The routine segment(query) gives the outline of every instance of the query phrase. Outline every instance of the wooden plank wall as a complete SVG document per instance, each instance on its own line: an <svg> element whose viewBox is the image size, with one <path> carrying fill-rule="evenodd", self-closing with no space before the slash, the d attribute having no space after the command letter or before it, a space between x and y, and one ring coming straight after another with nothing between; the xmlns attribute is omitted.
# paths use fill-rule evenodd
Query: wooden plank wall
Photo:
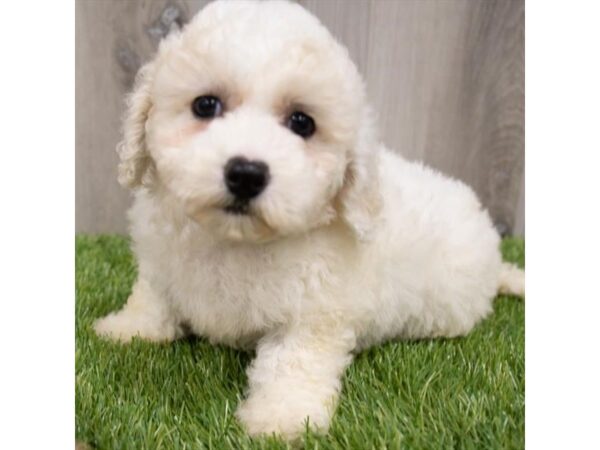
<svg viewBox="0 0 600 450"><path fill-rule="evenodd" d="M524 0L297 0L318 16L346 46L366 79L371 100L379 116L382 135L386 144L411 159L418 159L473 186L503 233L524 234ZM160 38L174 28L182 25L209 1L205 0L76 0L76 232L126 232L126 210L131 198L116 182L117 157L114 151L119 136L124 94L130 89L137 67L151 56Z"/></svg>

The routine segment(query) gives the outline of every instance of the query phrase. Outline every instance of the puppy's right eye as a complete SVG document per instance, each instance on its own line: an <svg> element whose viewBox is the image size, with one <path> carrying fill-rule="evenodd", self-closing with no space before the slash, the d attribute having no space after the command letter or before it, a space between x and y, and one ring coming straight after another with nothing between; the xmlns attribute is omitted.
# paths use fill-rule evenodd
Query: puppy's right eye
<svg viewBox="0 0 600 450"><path fill-rule="evenodd" d="M223 111L223 104L219 98L211 95L207 95L203 96L200 96L195 99L192 104L192 111L194 115L198 118L203 119L210 119L221 115Z"/></svg>

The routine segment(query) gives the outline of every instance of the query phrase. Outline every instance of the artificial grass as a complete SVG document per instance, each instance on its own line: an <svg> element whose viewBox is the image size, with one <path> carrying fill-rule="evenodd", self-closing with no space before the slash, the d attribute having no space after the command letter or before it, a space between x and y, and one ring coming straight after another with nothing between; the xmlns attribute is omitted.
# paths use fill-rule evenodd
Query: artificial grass
<svg viewBox="0 0 600 450"><path fill-rule="evenodd" d="M245 368L252 355L228 348L211 346L204 339L190 338L167 344L156 345L137 340L127 346L99 340L90 326L94 320L118 308L126 301L136 274L135 264L126 238L115 236L82 236L76 236L76 439L99 449L280 449L293 447L273 437L250 439L232 415L244 392L246 384ZM500 295L495 302L495 313L464 338L390 343L370 349L357 357L345 375L342 395L328 435L322 436L307 431L303 439L305 449L372 449L399 448L432 449L459 448L524 448L524 301ZM504 239L502 248L505 258L524 266L524 242L519 239Z"/></svg>

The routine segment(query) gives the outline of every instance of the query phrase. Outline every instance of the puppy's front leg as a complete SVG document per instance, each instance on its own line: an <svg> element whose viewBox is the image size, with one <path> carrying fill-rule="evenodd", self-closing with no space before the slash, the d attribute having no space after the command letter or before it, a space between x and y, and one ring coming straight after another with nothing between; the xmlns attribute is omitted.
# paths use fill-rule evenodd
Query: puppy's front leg
<svg viewBox="0 0 600 450"><path fill-rule="evenodd" d="M148 340L156 342L172 341L182 336L183 332L172 313L168 305L161 296L156 293L145 279L140 277L136 282L126 304L122 309L96 321L94 327L96 333L100 336L127 343L135 336Z"/></svg>
<svg viewBox="0 0 600 450"><path fill-rule="evenodd" d="M257 356L248 370L249 388L248 399L238 408L237 415L251 435L277 433L288 439L296 438L304 429L306 420L313 429L326 431L335 408L341 385L340 377L352 358L350 353L355 344L354 333L348 330L335 332L335 327L328 329L324 326L322 330L308 329L298 329L282 331L267 336L260 341L257 348Z"/></svg>

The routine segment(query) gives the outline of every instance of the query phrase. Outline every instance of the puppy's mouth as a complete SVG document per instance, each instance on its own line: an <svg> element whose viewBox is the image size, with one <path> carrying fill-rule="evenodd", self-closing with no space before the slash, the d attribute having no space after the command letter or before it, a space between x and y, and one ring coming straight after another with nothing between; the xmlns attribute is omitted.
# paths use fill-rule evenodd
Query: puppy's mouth
<svg viewBox="0 0 600 450"><path fill-rule="evenodd" d="M250 215L250 202L247 200L242 200L236 199L230 204L224 207L224 211L229 214L236 215Z"/></svg>
<svg viewBox="0 0 600 450"><path fill-rule="evenodd" d="M273 239L279 235L276 228L272 226L264 215L259 205L254 205L252 200L229 198L218 202L214 202L210 205L188 205L187 215L208 230L213 230L216 235L234 241L263 242Z"/></svg>

